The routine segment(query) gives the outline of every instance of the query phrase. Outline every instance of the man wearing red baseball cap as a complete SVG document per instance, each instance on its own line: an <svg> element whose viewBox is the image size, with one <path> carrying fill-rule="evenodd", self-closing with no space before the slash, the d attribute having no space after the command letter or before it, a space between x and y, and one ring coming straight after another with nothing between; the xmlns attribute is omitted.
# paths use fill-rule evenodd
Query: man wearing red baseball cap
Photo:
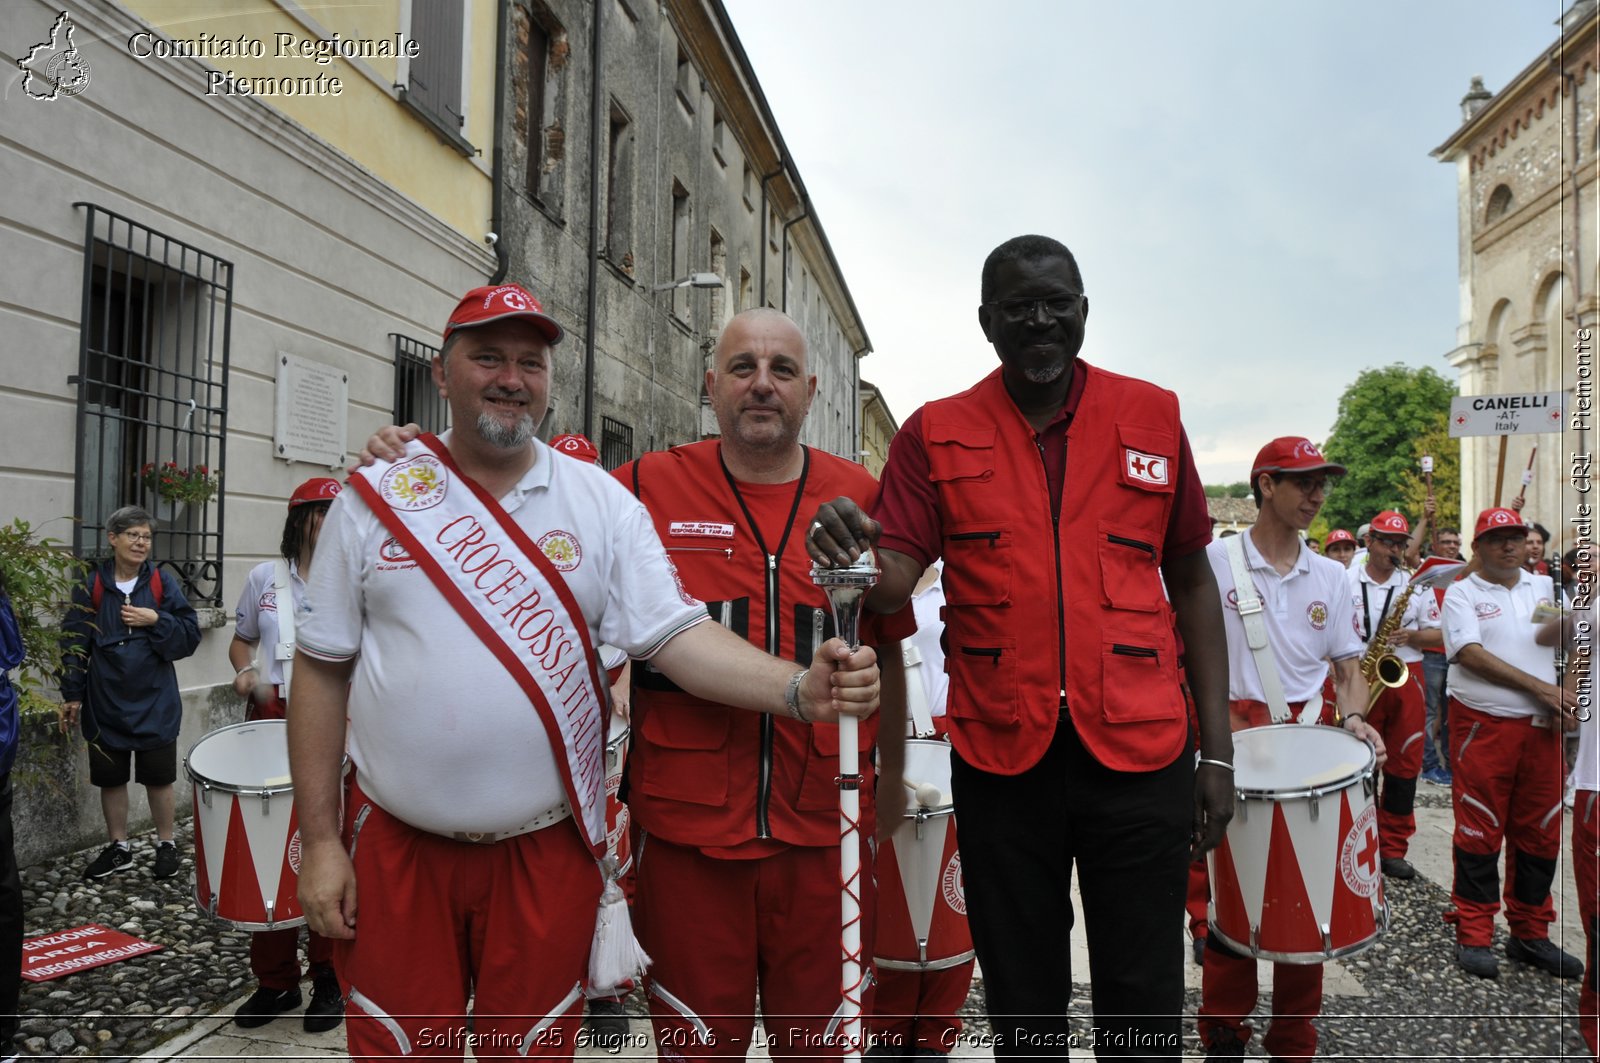
<svg viewBox="0 0 1600 1063"><path fill-rule="evenodd" d="M350 994L346 1030L353 1059L389 1058L418 1049L457 1054L468 1043L540 1057L573 1058L603 879L600 861L606 850L605 695L594 647L614 645L697 699L767 715L782 714L822 733L844 713L869 717L877 708L878 672L870 646L852 653L839 639L820 640L790 661L768 654L709 618L705 603L686 591L645 507L602 468L560 457L533 434L548 410L553 345L562 334L526 289L505 285L470 292L451 316L432 376L450 406L452 429L440 439L424 433L397 450L378 437L368 443L394 459L359 468L327 516L298 634L289 742L302 840L300 895L309 926L334 939L339 978ZM339 783L347 732L351 780Z"/></svg>
<svg viewBox="0 0 1600 1063"><path fill-rule="evenodd" d="M304 606L305 590L324 516L342 489L338 480L316 476L298 485L289 498L277 559L258 564L249 572L236 608L236 627L227 655L236 672L233 689L246 701L246 720L281 719L285 716L294 644L295 612ZM294 927L251 934L250 966L259 983L255 993L239 1007L233 1019L239 1027L255 1028L300 1005L302 972L297 953L300 929ZM308 931L307 957L314 988L302 1022L307 1032L323 1032L339 1026L344 1014L344 999L332 966L332 941L313 931ZM261 665L255 662L257 647L265 647Z"/></svg>
<svg viewBox="0 0 1600 1063"><path fill-rule="evenodd" d="M1567 980L1582 977L1584 963L1549 941L1549 928L1557 915L1551 896L1562 834L1563 730L1572 720L1578 697L1557 684L1553 650L1562 634L1551 578L1523 570L1527 527L1515 510L1499 507L1483 510L1476 522L1472 547L1479 570L1451 585L1445 596L1443 627L1446 654L1450 661L1448 684L1455 814L1453 908L1445 917L1456 926L1458 965L1481 978L1497 978L1499 966L1491 947L1501 895L1498 866L1503 846L1506 851L1505 915L1510 929L1505 955Z"/></svg>
<svg viewBox="0 0 1600 1063"><path fill-rule="evenodd" d="M1276 438L1261 449L1251 469L1251 488L1259 511L1255 523L1240 536L1211 543L1206 552L1223 599L1223 627L1228 648L1230 716L1234 731L1271 724L1332 724L1340 718L1345 731L1372 743L1382 763L1384 741L1364 720L1367 688L1358 666L1360 654L1345 570L1338 562L1311 551L1299 538L1321 510L1330 476L1342 475L1346 468L1325 458L1311 440L1293 436ZM1240 1058L1254 1031L1248 1021L1259 994L1256 959L1210 935L1203 951L1202 996L1198 1023L1201 1040L1211 1058ZM1323 977L1322 965L1276 963L1273 968L1272 1013L1262 1046L1272 1057L1289 1060L1312 1059L1318 1041L1313 1020L1321 1010ZM1331 661L1339 714L1321 696ZM1198 907L1206 880L1191 876L1190 911Z"/></svg>
<svg viewBox="0 0 1600 1063"><path fill-rule="evenodd" d="M1442 645L1439 614L1434 596L1426 590L1407 595L1407 573L1400 565L1412 537L1408 520L1396 510L1384 510L1373 518L1369 527L1369 549L1364 562L1347 570L1357 633L1366 652L1376 634L1405 598L1403 615L1388 641L1389 650L1407 667L1406 679L1397 687L1384 689L1373 702L1368 722L1382 734L1389 755L1383 774L1377 814L1382 874L1399 879L1413 879L1417 872L1406 858L1410 838L1415 832L1414 800L1424 747L1425 697L1423 686L1422 649Z"/></svg>
<svg viewBox="0 0 1600 1063"><path fill-rule="evenodd" d="M1348 569L1351 561L1355 554L1357 547L1355 538L1348 530L1340 528L1329 533L1324 543L1323 554L1335 560Z"/></svg>

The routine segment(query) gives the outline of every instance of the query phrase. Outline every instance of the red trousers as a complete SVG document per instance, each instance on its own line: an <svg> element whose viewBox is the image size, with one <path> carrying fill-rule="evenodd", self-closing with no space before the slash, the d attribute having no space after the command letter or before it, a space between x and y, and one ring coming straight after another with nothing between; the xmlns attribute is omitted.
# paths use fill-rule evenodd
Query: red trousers
<svg viewBox="0 0 1600 1063"><path fill-rule="evenodd" d="M661 1060L744 1059L752 1035L758 986L767 1047L772 1058L839 1059L843 1051L830 1026L841 1004L840 872L838 847L792 847L758 859L721 859L641 833L634 853L638 877L633 913L640 941L654 961L647 975L648 996ZM870 963L876 895L872 883L872 852L863 835L863 955ZM872 992L865 993L863 1015L873 1014Z"/></svg>
<svg viewBox="0 0 1600 1063"><path fill-rule="evenodd" d="M972 959L951 967L937 970L913 971L878 968L873 1012L868 1027L876 1042L901 1046L903 1055L921 1047L948 1054L954 1047L963 1025L957 1013L968 997L975 963Z"/></svg>
<svg viewBox="0 0 1600 1063"><path fill-rule="evenodd" d="M299 926L284 929L256 932L251 935L250 952L250 967L262 987L277 990L295 989L304 975L298 958ZM333 946L331 940L308 930L307 959L311 971L332 966Z"/></svg>
<svg viewBox="0 0 1600 1063"><path fill-rule="evenodd" d="M1600 923L1600 793L1590 790L1577 790L1576 795L1571 849L1578 903L1586 935L1585 971L1579 995L1579 1014L1580 1030L1592 1054L1600 1061L1600 987Z"/></svg>
<svg viewBox="0 0 1600 1063"><path fill-rule="evenodd" d="M1421 661L1409 666L1408 678L1401 687L1383 690L1368 716L1368 724L1380 733L1387 752L1377 810L1380 856L1385 859L1404 857L1408 851L1409 840L1415 832L1414 797L1423 759L1426 698L1422 680L1423 671Z"/></svg>
<svg viewBox="0 0 1600 1063"><path fill-rule="evenodd" d="M478 1058L524 1055L572 1060L582 1018L582 994L602 883L599 870L571 819L491 845L460 842L413 828L376 807L353 782L346 807L345 844L353 853L358 891L357 937L335 942L335 965L348 998L346 1028L352 1060L388 1059L400 1054L461 1059L469 1046ZM469 997L473 999L473 1025L469 1031L464 1020Z"/></svg>
<svg viewBox="0 0 1600 1063"><path fill-rule="evenodd" d="M1492 942L1495 916L1500 909L1499 858L1502 846L1506 847L1505 911L1512 935L1525 939L1544 938L1557 915L1550 895L1561 839L1565 767L1560 728L1534 725L1545 717L1500 717L1474 710L1451 697L1449 722L1454 780L1452 795L1455 816L1453 910L1444 918L1455 924L1459 944L1488 947Z"/></svg>

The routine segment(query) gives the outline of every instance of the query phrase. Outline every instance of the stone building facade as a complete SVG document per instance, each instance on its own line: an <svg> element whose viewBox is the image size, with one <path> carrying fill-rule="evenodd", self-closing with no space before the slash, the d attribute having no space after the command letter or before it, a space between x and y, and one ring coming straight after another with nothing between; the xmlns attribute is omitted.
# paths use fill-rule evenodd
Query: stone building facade
<svg viewBox="0 0 1600 1063"><path fill-rule="evenodd" d="M707 356L728 319L739 310L765 305L788 311L805 332L818 388L802 441L853 460L859 448L857 362L871 346L813 205L725 10L717 0L507 0L505 157L500 236L509 258L508 279L526 283L570 330L558 358L551 413L543 434L578 430L592 436L609 468L640 453L715 435L716 423L702 403Z"/></svg>
<svg viewBox="0 0 1600 1063"><path fill-rule="evenodd" d="M1449 362L1459 370L1461 394L1565 392L1568 415L1576 394L1580 329L1593 329L1600 316L1596 179L1597 173L1596 109L1600 22L1594 0L1578 0L1560 18L1558 39L1499 92L1490 94L1477 78L1462 103L1464 123L1432 154L1458 168L1460 320ZM1592 433L1573 433L1570 415L1560 423L1567 434L1519 434L1509 438L1501 500L1507 504L1516 495L1533 447L1539 447L1523 514L1557 531L1566 523L1571 499L1564 496L1570 452L1591 450ZM1499 448L1497 436L1462 439L1462 510L1464 521L1493 503Z"/></svg>

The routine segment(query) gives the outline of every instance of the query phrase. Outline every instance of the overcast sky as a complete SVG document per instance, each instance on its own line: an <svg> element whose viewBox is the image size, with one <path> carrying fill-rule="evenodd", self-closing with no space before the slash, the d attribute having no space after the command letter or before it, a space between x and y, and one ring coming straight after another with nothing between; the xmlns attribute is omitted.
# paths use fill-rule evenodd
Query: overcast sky
<svg viewBox="0 0 1600 1063"><path fill-rule="evenodd" d="M1176 391L1205 482L1241 481L1259 445L1281 433L1327 438L1342 390L1363 368L1399 361L1456 376L1442 356L1456 345L1458 313L1456 170L1428 155L1461 125L1459 102L1477 73L1497 92L1558 37L1558 0L1343 0L1339 2L1002 0L983 5L945 0L724 0L827 232L875 349L861 364L901 422L918 404L967 387L997 363L976 322L980 267L988 251L1008 237L1034 231L1063 240L1078 257L1092 305L1083 356L1103 367L1151 379Z"/></svg>

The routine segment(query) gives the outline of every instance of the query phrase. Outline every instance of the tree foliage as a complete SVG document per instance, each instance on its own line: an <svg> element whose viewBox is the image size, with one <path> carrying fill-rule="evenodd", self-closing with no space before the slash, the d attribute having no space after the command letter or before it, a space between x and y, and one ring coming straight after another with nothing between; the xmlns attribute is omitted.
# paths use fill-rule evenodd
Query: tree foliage
<svg viewBox="0 0 1600 1063"><path fill-rule="evenodd" d="M1226 485L1215 484L1202 486L1206 498L1247 498L1252 496L1249 482L1240 481L1235 483Z"/></svg>
<svg viewBox="0 0 1600 1063"><path fill-rule="evenodd" d="M1431 452L1435 460L1434 483L1440 506L1439 521L1459 525L1459 446L1447 437L1447 417L1455 386L1430 368L1417 369L1396 364L1363 371L1341 396L1336 422L1323 450L1329 459L1347 466L1348 472L1329 493L1323 512L1328 526L1354 529L1385 508L1399 508L1413 523L1422 516L1421 495L1409 492L1422 490L1418 461L1423 454ZM1454 501L1448 519L1442 490L1447 483Z"/></svg>
<svg viewBox="0 0 1600 1063"><path fill-rule="evenodd" d="M72 556L61 542L36 535L28 523L17 517L9 526L0 525L0 575L18 620L26 656L19 673L20 712L55 712L58 699L54 695L62 658L60 621L70 605L72 587L84 577L85 564Z"/></svg>

